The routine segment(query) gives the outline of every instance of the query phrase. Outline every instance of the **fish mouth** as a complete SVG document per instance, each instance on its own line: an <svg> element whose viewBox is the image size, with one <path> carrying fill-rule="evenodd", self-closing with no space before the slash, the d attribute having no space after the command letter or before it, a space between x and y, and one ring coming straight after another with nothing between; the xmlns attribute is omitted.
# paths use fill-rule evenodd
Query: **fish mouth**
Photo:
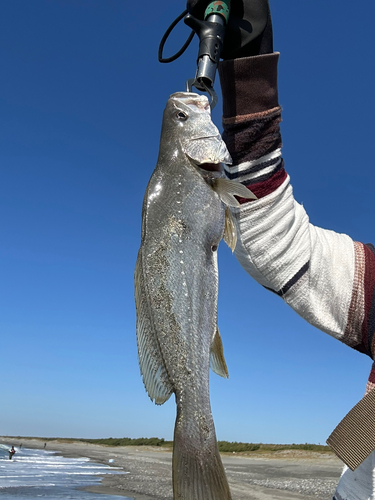
<svg viewBox="0 0 375 500"><path fill-rule="evenodd" d="M189 141L203 141L206 139L217 139L221 140L221 138L220 134L216 133L209 133L212 131L210 130L208 131L209 135L199 135L199 132L197 135L193 135L189 137Z"/></svg>
<svg viewBox="0 0 375 500"><path fill-rule="evenodd" d="M204 163L202 164L198 164L197 166L201 169L212 172L222 172L223 170L223 164L221 163Z"/></svg>
<svg viewBox="0 0 375 500"><path fill-rule="evenodd" d="M199 170L215 173L220 173L220 176L224 170L223 163L221 162L216 163L212 162L199 162L189 157L188 158L189 160L193 166Z"/></svg>

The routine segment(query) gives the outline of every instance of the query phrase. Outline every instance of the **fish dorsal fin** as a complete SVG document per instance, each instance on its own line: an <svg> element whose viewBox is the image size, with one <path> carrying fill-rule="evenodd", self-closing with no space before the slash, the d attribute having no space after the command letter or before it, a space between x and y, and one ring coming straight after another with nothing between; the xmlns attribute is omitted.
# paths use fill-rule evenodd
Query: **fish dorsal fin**
<svg viewBox="0 0 375 500"><path fill-rule="evenodd" d="M137 340L140 369L145 387L150 397L156 404L160 405L167 401L172 393L173 389L168 377L160 349L152 324L152 320L149 309L142 269L141 250L138 255L135 271L135 299L137 315Z"/></svg>
<svg viewBox="0 0 375 500"><path fill-rule="evenodd" d="M242 184L238 182L227 179L221 178L216 178L213 183L213 188L219 196L222 201L228 206L235 207L241 206L234 196L237 196L248 199L258 199L247 187Z"/></svg>
<svg viewBox="0 0 375 500"><path fill-rule="evenodd" d="M210 362L210 366L213 371L220 376L224 378L229 378L229 376L226 362L224 357L224 353L222 341L220 333L218 327L217 328L211 345Z"/></svg>
<svg viewBox="0 0 375 500"><path fill-rule="evenodd" d="M225 212L225 220L224 233L223 238L225 242L233 252L236 246L237 242L237 231L234 219L229 207L226 207Z"/></svg>

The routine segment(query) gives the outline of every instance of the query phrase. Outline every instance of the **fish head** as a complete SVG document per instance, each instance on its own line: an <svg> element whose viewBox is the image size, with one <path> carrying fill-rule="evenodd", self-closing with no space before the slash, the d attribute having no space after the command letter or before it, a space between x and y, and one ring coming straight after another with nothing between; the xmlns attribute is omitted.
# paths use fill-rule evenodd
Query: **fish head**
<svg viewBox="0 0 375 500"><path fill-rule="evenodd" d="M196 165L219 165L223 163L229 164L232 163L230 155L223 140L217 128L213 123L211 119L211 111L208 98L206 96L188 92L179 92L171 95L168 101L164 112L162 138L171 146L172 144L181 151Z"/></svg>

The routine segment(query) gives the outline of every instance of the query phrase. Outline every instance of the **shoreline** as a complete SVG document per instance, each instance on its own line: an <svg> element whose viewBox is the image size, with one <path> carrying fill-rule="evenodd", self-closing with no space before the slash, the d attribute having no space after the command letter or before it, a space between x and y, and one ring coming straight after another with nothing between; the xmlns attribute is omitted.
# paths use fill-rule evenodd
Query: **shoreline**
<svg viewBox="0 0 375 500"><path fill-rule="evenodd" d="M331 500L342 470L342 462L330 453L309 452L298 450L285 450L269 454L253 452L246 454L223 453L222 458L232 494L233 500ZM101 485L83 488L90 492L110 495L125 496L135 500L173 500L172 487L172 452L164 448L145 446L135 446L113 447L74 441L53 440L47 442L46 450L55 452L69 458L86 457L95 462L122 469L127 474L103 474ZM22 443L25 448L43 449L45 440L36 438L27 439L0 437L0 442L10 445L18 446Z"/></svg>

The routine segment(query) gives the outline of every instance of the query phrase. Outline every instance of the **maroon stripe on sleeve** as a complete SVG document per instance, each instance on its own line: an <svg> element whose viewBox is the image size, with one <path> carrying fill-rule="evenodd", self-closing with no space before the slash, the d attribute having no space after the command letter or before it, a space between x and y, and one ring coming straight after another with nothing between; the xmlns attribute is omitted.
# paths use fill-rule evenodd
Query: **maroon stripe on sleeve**
<svg viewBox="0 0 375 500"><path fill-rule="evenodd" d="M362 331L364 319L365 303L365 294L364 290L365 274L365 250L364 244L356 241L353 241L355 262L353 282L352 296L348 314L347 325L344 334L343 342L353 348L355 348L359 345L362 345Z"/></svg>
<svg viewBox="0 0 375 500"><path fill-rule="evenodd" d="M374 333L373 330L374 327L372 319L372 307L375 285L375 255L367 245L364 245L365 259L364 293L365 295L365 316L362 329L362 344L367 347L366 351L371 351L371 341Z"/></svg>
<svg viewBox="0 0 375 500"><path fill-rule="evenodd" d="M371 369L370 375L369 376L368 381L374 384L375 384L375 369L374 364Z"/></svg>
<svg viewBox="0 0 375 500"><path fill-rule="evenodd" d="M283 167L282 169L278 171L271 177L265 181L249 185L249 189L256 195L258 199L264 197L273 192L284 182L287 177L287 173ZM243 198L239 198L239 203L242 204L253 201L255 201Z"/></svg>
<svg viewBox="0 0 375 500"><path fill-rule="evenodd" d="M368 380L366 388L366 394L375 388L375 362L372 366L370 374Z"/></svg>

